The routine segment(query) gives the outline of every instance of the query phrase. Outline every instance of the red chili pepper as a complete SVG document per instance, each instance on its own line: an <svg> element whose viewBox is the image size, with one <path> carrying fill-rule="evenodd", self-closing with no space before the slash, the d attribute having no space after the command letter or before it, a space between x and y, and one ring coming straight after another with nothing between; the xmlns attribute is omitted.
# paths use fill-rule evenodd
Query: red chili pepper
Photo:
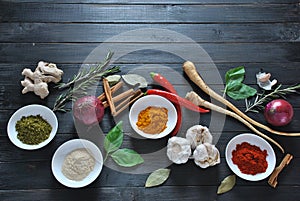
<svg viewBox="0 0 300 201"><path fill-rule="evenodd" d="M173 86L166 78L161 75L157 73L151 72L150 75L152 79L163 87L168 91L172 93L177 94L177 92Z"/></svg>
<svg viewBox="0 0 300 201"><path fill-rule="evenodd" d="M211 110L204 109L196 105L190 101L177 95L176 94L161 90L155 89L150 89L148 90L147 90L146 94L153 95L159 95L166 98L172 102L183 106L184 107L188 109L196 112L205 113L209 112Z"/></svg>
<svg viewBox="0 0 300 201"><path fill-rule="evenodd" d="M177 94L177 92L171 83L163 76L157 73L151 72L150 75L152 79L163 87L169 92L176 94ZM175 103L174 105L176 109L177 113L177 123L175 127L171 133L171 136L175 136L178 132L181 126L182 120L182 113L180 105Z"/></svg>

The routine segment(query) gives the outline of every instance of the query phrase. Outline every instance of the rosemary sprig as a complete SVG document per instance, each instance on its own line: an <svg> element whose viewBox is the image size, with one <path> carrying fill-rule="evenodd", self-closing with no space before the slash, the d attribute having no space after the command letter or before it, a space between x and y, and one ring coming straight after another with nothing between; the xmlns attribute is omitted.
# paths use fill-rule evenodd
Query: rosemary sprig
<svg viewBox="0 0 300 201"><path fill-rule="evenodd" d="M69 111L65 108L67 102L76 100L76 94L85 95L87 94L87 89L92 86L94 85L105 76L109 75L107 74L112 74L120 71L120 67L119 66L115 66L109 69L105 69L109 63L114 53L110 52L109 52L103 62L98 65L87 70L82 70L69 81L66 83L60 83L60 84L56 86L60 89L68 89L67 91L59 95L56 100L53 109L53 111L58 111L65 112Z"/></svg>
<svg viewBox="0 0 300 201"><path fill-rule="evenodd" d="M296 85L281 89L282 85L280 85L271 92L267 94L264 92L260 94L257 94L257 95L253 103L252 103L246 99L245 100L246 109L245 112L253 112L257 113L265 107L262 105L276 98L280 98L280 97L285 99L286 98L285 95L292 93L297 93L297 91L296 90L300 88L300 84Z"/></svg>
<svg viewBox="0 0 300 201"><path fill-rule="evenodd" d="M88 70L84 69L77 74L70 80L66 83L60 83L56 86L60 89L64 89L69 87L75 83L77 82L81 82L86 80L90 81L89 80L95 76L99 77L104 75L99 75L100 72L100 74L104 73L103 70L109 63L113 55L113 53L111 52L109 52L106 57L105 60L96 66L94 67L90 67Z"/></svg>

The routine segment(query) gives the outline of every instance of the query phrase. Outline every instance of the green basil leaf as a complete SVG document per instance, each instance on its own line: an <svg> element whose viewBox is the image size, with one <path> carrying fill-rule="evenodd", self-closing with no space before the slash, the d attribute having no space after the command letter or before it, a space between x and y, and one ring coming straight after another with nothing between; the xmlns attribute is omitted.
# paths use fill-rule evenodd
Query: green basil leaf
<svg viewBox="0 0 300 201"><path fill-rule="evenodd" d="M233 188L236 183L236 175L230 175L225 178L224 179L219 186L217 192L217 194L221 194L229 191Z"/></svg>
<svg viewBox="0 0 300 201"><path fill-rule="evenodd" d="M104 140L104 148L107 153L108 154L119 149L123 141L123 136L122 121L120 121L116 126L112 128L106 136Z"/></svg>
<svg viewBox="0 0 300 201"><path fill-rule="evenodd" d="M149 176L146 181L145 186L146 187L152 187L157 186L165 182L168 178L170 174L170 169L157 169L159 170L155 170L153 173L152 172Z"/></svg>
<svg viewBox="0 0 300 201"><path fill-rule="evenodd" d="M245 70L243 66L239 66L241 67L238 67L231 69L230 70L226 72L225 77L226 85L230 84L230 82L240 83L244 80Z"/></svg>
<svg viewBox="0 0 300 201"><path fill-rule="evenodd" d="M131 167L140 164L144 162L144 160L138 153L133 150L125 148L123 149L119 149L112 154L111 155L112 159L119 165L125 167Z"/></svg>
<svg viewBox="0 0 300 201"><path fill-rule="evenodd" d="M227 95L230 97L235 100L239 100L248 98L256 94L257 92L257 90L256 89L241 83L240 84L230 87L232 88L227 88Z"/></svg>

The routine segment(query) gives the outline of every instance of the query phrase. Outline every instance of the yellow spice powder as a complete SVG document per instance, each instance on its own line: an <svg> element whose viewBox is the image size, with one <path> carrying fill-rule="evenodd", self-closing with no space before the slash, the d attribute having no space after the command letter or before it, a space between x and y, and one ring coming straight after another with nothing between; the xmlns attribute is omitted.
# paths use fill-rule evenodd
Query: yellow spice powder
<svg viewBox="0 0 300 201"><path fill-rule="evenodd" d="M140 112L138 116L138 120L136 124L141 131L148 134L158 134L162 132L167 127L168 115L168 111L166 108L162 107L148 106L150 107L148 107Z"/></svg>

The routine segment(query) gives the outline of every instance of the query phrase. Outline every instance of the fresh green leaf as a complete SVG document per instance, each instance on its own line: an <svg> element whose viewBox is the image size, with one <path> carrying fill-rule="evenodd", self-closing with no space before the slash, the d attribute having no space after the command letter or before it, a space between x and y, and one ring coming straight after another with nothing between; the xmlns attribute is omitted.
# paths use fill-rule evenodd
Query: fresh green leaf
<svg viewBox="0 0 300 201"><path fill-rule="evenodd" d="M228 84L228 83L233 81L239 83L243 82L245 73L245 70L243 66L239 66L241 67L238 67L231 69L230 70L226 72L225 77L226 84Z"/></svg>
<svg viewBox="0 0 300 201"><path fill-rule="evenodd" d="M247 98L253 96L257 93L257 91L256 89L242 83L239 84L227 89L227 95L233 99L236 100L246 99Z"/></svg>
<svg viewBox="0 0 300 201"><path fill-rule="evenodd" d="M219 187L218 186L217 194L220 194L225 193L229 191L233 188L236 183L236 175L230 175L225 178L224 179L221 183Z"/></svg>
<svg viewBox="0 0 300 201"><path fill-rule="evenodd" d="M152 187L157 186L165 182L168 178L170 174L170 169L157 169L159 170L155 170L153 173L152 172L149 176L146 181L145 186L146 187Z"/></svg>
<svg viewBox="0 0 300 201"><path fill-rule="evenodd" d="M256 89L253 88L242 83L244 79L245 71L244 67L242 66L228 70L225 75L226 85L224 93L228 94L227 95L235 100L245 99L254 95L257 93Z"/></svg>
<svg viewBox="0 0 300 201"><path fill-rule="evenodd" d="M104 140L104 148L107 153L107 156L110 153L115 151L120 148L121 145L123 141L123 136L122 121L120 121L116 126L112 128L106 136Z"/></svg>
<svg viewBox="0 0 300 201"><path fill-rule="evenodd" d="M144 162L144 160L136 151L129 149L125 148L123 149L119 149L113 153L111 155L112 159L119 165L125 167L131 167L140 164Z"/></svg>

